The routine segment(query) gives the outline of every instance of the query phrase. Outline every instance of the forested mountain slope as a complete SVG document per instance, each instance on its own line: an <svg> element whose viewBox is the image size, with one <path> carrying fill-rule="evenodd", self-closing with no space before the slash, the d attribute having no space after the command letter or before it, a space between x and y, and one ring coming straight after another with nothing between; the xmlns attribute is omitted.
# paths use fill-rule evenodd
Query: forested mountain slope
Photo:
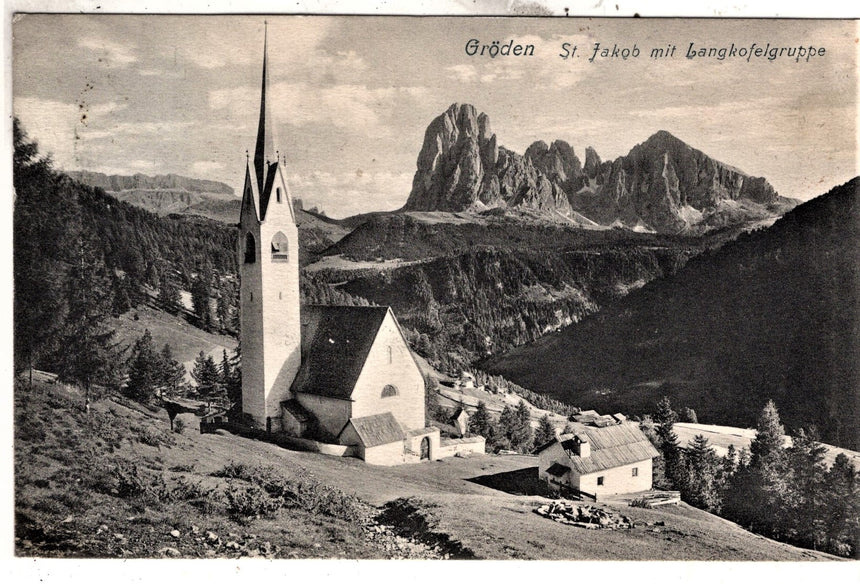
<svg viewBox="0 0 860 584"><path fill-rule="evenodd" d="M792 210L770 228L746 234L713 253L704 253L668 279L656 280L599 313L536 342L489 360L485 365L489 371L502 374L520 384L563 400L604 411L622 410L631 414L648 411L659 396L668 394L676 404L694 408L709 423L750 426L767 399L774 399L788 427L816 424L824 441L856 450L860 444L860 319L860 210L858 206L860 179L855 179Z"/></svg>

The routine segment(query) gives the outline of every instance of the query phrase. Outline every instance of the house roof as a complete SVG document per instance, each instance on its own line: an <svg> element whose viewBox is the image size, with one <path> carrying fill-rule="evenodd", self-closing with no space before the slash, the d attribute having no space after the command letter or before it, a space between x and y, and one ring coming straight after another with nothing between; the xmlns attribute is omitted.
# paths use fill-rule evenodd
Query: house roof
<svg viewBox="0 0 860 584"><path fill-rule="evenodd" d="M384 412L386 413L356 418L351 418L347 424L341 432L341 436L349 426L353 427L363 446L367 448L387 444L405 439L406 434L391 412Z"/></svg>
<svg viewBox="0 0 860 584"><path fill-rule="evenodd" d="M538 452L542 451L559 441L571 463L571 467L580 475L588 474L653 458L660 454L635 423L625 423L603 427L585 426L577 431L576 436L570 434L562 435L554 441L541 447ZM576 454L575 438L584 434L590 444L590 456L582 457Z"/></svg>
<svg viewBox="0 0 860 584"><path fill-rule="evenodd" d="M556 477L560 477L572 470L568 467L558 463L553 463L547 470L546 472Z"/></svg>
<svg viewBox="0 0 860 584"><path fill-rule="evenodd" d="M305 306L301 313L304 359L293 385L293 391L337 399L349 400L379 329L389 310L385 307L319 306Z"/></svg>

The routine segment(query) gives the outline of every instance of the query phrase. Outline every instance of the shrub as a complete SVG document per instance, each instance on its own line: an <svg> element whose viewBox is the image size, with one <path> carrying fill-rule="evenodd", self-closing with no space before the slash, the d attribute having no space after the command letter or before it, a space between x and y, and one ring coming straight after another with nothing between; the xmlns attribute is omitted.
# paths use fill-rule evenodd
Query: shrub
<svg viewBox="0 0 860 584"><path fill-rule="evenodd" d="M151 446L158 447L162 445L172 445L174 442L172 438L160 431L146 424L137 430L137 438L140 443Z"/></svg>
<svg viewBox="0 0 860 584"><path fill-rule="evenodd" d="M146 479L143 474L135 463L123 460L119 460L110 471L111 478L113 479L113 490L116 495L123 498L128 498L142 495L146 490Z"/></svg>
<svg viewBox="0 0 860 584"><path fill-rule="evenodd" d="M178 434L182 434L185 428L185 422L181 419L176 419L174 423L173 428L174 432Z"/></svg>
<svg viewBox="0 0 860 584"><path fill-rule="evenodd" d="M214 488L207 488L199 481L193 482L184 477L180 477L170 492L170 496L172 500L185 501L210 497L217 490Z"/></svg>
<svg viewBox="0 0 860 584"><path fill-rule="evenodd" d="M271 496L263 489L256 485L241 485L231 484L225 492L228 513L236 520L243 521L274 513L283 506L283 499Z"/></svg>
<svg viewBox="0 0 860 584"><path fill-rule="evenodd" d="M274 467L249 466L243 463L231 462L213 475L221 477L244 480L259 488L271 497L280 501L282 505L302 509L311 513L325 515L351 521L361 517L364 507L359 499L336 488L324 484L305 471L301 471L297 477L286 478ZM228 493L228 507L231 505Z"/></svg>

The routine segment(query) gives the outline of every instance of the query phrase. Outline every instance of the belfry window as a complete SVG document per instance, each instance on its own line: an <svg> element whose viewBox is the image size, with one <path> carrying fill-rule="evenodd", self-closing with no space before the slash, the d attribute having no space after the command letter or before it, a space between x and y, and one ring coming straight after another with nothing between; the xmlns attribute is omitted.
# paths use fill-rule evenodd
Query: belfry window
<svg viewBox="0 0 860 584"><path fill-rule="evenodd" d="M278 186L276 189L276 199L277 203L281 203L282 201L281 189Z"/></svg>
<svg viewBox="0 0 860 584"><path fill-rule="evenodd" d="M255 239L251 233L247 233L245 240L245 246L244 263L249 264L255 263L256 259L256 250Z"/></svg>
<svg viewBox="0 0 860 584"><path fill-rule="evenodd" d="M288 239L283 233L279 231L273 237L271 245L272 261L289 261L289 250Z"/></svg>

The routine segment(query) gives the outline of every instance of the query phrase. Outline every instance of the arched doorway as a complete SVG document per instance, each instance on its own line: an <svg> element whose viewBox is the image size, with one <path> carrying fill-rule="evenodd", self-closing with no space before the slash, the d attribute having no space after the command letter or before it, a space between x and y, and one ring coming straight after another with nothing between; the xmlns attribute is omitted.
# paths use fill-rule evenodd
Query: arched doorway
<svg viewBox="0 0 860 584"><path fill-rule="evenodd" d="M430 459L430 438L425 436L422 440L420 446L420 460Z"/></svg>

